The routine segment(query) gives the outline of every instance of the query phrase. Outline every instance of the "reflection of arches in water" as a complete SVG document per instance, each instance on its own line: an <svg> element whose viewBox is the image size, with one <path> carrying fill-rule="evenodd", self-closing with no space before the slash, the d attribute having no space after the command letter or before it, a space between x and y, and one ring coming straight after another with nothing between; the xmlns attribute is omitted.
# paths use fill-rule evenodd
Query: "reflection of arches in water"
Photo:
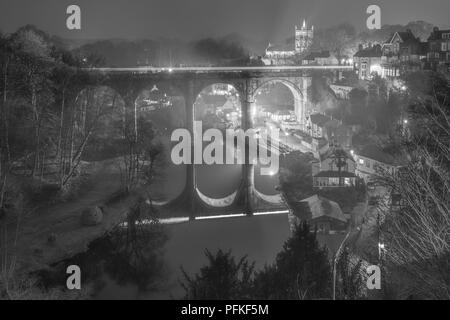
<svg viewBox="0 0 450 320"><path fill-rule="evenodd" d="M254 194L260 199L272 204L283 204L283 200L280 194L272 195L266 195L260 192L255 188L254 189Z"/></svg>
<svg viewBox="0 0 450 320"><path fill-rule="evenodd" d="M197 188L196 187L196 191L199 196L201 200L209 206L218 208L222 208L231 206L234 202L236 198L238 192L237 190L231 194L223 198L216 199L209 197L204 194Z"/></svg>
<svg viewBox="0 0 450 320"><path fill-rule="evenodd" d="M256 99L259 92L265 88L276 85L277 84L281 84L289 90L292 95L294 104L294 112L297 118L297 123L302 123L304 120L304 104L302 92L298 86L292 82L286 79L272 79L262 83L255 91L254 94ZM266 202L273 204L284 204L281 194L269 195L263 193L257 190L256 186L254 182L255 180L256 170L253 170L253 173L250 175L253 177L253 181L252 185L254 186L253 190L256 197ZM276 152L278 157L279 155L278 150ZM256 109L255 111L254 116L256 113Z"/></svg>
<svg viewBox="0 0 450 320"><path fill-rule="evenodd" d="M227 128L235 128L241 126L242 112L242 107L238 91L233 84L217 82L218 83L210 83L196 94L193 106L193 119L202 122L202 135L207 129L214 128L224 130ZM211 179L210 175L207 179L205 179L205 171L201 170L195 170L196 191L200 199L209 206L219 208L229 207L235 202L238 192L236 189L239 185L242 179L241 174L234 174L239 166L239 172L242 172L242 164L237 164L233 166L233 174L227 179ZM214 189L218 186L226 194L234 190L232 193L222 198L213 198L201 192L200 187L203 191L207 190ZM232 150L226 150L227 146L224 142L223 147L223 156ZM208 179L207 188L203 185ZM205 145L209 143L205 142Z"/></svg>

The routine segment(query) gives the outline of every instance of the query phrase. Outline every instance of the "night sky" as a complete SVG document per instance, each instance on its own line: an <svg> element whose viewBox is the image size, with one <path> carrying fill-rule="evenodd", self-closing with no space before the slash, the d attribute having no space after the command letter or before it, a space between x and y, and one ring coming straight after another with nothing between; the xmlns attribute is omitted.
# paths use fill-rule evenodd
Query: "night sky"
<svg viewBox="0 0 450 320"><path fill-rule="evenodd" d="M0 30L9 33L26 24L33 24L50 33L69 38L93 39L106 38L148 38L165 37L181 39L196 39L208 36L220 36L235 32L259 40L269 40L282 39L292 34L293 24L300 24L303 18L317 27L327 27L343 22L349 22L360 30L364 28L367 17L366 9L369 4L378 4L382 11L382 24L403 24L415 20L423 20L442 27L449 27L450 0L384 0L380 1L368 0L71 0L0 0ZM78 4L82 10L82 31L70 31L65 28L66 9L69 4Z"/></svg>

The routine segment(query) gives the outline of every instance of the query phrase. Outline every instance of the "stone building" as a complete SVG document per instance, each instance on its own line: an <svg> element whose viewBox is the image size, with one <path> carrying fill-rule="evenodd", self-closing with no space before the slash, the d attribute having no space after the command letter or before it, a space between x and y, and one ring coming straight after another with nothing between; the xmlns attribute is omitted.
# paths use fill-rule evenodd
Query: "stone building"
<svg viewBox="0 0 450 320"><path fill-rule="evenodd" d="M353 61L354 65L354 69L357 74L359 79L364 80L369 80L372 78L373 74L377 74L381 76L382 68L381 69L382 59L382 51L380 45L376 45L365 48L361 45L360 45L358 50L354 56Z"/></svg>
<svg viewBox="0 0 450 320"><path fill-rule="evenodd" d="M293 41L282 45L276 44L269 44L262 59L265 65L289 65L300 64L299 61L301 61L301 56L305 54L309 49L312 43L313 39L314 31L314 27L308 28L305 19L301 28L295 26L295 30L294 37Z"/></svg>
<svg viewBox="0 0 450 320"><path fill-rule="evenodd" d="M433 31L430 35L428 39L428 44L427 61L430 65L432 69L436 69L440 67L445 67L448 71L450 64L450 30L440 30L436 26Z"/></svg>

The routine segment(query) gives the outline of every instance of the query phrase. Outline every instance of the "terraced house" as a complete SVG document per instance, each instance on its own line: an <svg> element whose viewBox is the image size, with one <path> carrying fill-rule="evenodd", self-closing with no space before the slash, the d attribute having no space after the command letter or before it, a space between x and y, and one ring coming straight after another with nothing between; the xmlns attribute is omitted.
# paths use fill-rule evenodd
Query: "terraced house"
<svg viewBox="0 0 450 320"><path fill-rule="evenodd" d="M428 67L434 70L442 68L449 72L450 62L450 30L439 30L439 28L435 27L430 35L428 39L428 46L427 61Z"/></svg>

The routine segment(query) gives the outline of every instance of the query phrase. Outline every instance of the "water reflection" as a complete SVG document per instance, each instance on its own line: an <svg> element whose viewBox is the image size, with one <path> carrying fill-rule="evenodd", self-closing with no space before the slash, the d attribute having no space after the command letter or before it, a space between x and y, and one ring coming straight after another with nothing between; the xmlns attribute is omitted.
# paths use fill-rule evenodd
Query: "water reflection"
<svg viewBox="0 0 450 320"><path fill-rule="evenodd" d="M178 299L183 297L184 292L179 282L181 275L181 265L189 275L198 271L207 261L203 251L207 249L213 252L220 248L224 250L231 250L235 256L248 255L250 261L256 261L255 269L260 269L267 263L272 263L278 253L289 236L288 216L284 215L244 217L192 222L174 225L166 226L168 240L164 247L163 262L163 268L160 280L157 286L151 287L141 291L138 284L133 285L125 282L120 283L109 274L103 274L101 279L105 282L101 289L96 292L95 298L102 299L169 299L174 298Z"/></svg>

